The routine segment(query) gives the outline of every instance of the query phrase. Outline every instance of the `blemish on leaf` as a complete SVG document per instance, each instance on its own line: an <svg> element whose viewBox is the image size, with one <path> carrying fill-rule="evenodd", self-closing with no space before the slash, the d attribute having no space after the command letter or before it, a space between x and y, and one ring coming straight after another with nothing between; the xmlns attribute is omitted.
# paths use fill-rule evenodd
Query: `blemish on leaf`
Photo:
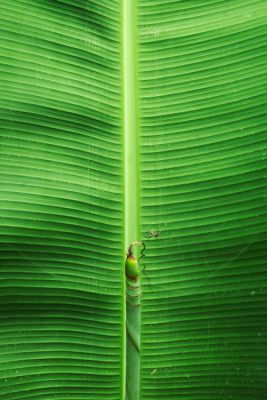
<svg viewBox="0 0 267 400"><path fill-rule="evenodd" d="M161 232L158 230L151 230L145 234L145 237L148 238L157 238L159 237Z"/></svg>

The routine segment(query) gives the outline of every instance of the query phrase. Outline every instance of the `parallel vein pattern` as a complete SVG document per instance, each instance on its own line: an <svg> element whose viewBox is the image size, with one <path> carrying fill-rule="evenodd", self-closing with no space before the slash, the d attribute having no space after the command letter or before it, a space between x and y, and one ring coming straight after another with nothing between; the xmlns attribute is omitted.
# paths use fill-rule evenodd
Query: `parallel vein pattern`
<svg viewBox="0 0 267 400"><path fill-rule="evenodd" d="M267 280L266 259L267 255L266 152L266 73L267 5L265 1L240 0L228 1L180 1L140 0L139 13L139 80L141 127L142 208L141 213L143 236L146 242L146 274L143 278L142 311L142 400L170 399L205 400L262 400L266 398L267 352Z"/></svg>
<svg viewBox="0 0 267 400"><path fill-rule="evenodd" d="M1 64L0 137L1 155L0 302L0 400L103 399L119 399L121 394L122 283L122 211L123 195L122 191L121 82L120 2L112 0L95 1L5 0L1 2Z"/></svg>

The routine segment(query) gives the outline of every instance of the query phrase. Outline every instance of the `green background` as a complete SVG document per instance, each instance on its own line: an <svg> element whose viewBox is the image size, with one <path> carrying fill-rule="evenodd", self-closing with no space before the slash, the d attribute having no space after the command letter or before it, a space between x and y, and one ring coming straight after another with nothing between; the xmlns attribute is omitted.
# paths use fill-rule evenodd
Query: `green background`
<svg viewBox="0 0 267 400"><path fill-rule="evenodd" d="M139 207L141 239L146 242L146 256L143 260L141 334L141 400L194 400L265 400L267 393L267 346L266 339L267 309L266 100L266 74L267 2L251 0L198 0L178 1L136 0L138 27L136 34L138 77L139 156L136 167L140 172ZM124 382L124 284L125 234L124 129L122 1L114 0L2 0L0 34L1 201L0 256L0 400L92 400L96 399L117 400L122 398ZM153 229L160 232L159 238L148 237Z"/></svg>

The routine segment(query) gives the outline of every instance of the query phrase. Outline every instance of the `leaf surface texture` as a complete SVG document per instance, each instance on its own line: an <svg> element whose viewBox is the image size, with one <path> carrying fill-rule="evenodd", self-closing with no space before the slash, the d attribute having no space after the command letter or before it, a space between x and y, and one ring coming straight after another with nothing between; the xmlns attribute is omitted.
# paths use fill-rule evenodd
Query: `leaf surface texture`
<svg viewBox="0 0 267 400"><path fill-rule="evenodd" d="M136 106L138 121L138 173L140 177L138 208L140 237L146 244L142 278L141 323L141 400L173 399L194 400L264 400L266 396L267 350L266 335L267 305L266 286L267 231L266 182L266 41L267 3L262 0L187 0L140 0L136 3L138 24L136 32L138 99ZM124 272L125 244L125 157L122 2L118 0L63 0L2 0L1 5L0 87L1 204L0 247L0 400L72 400L123 399L125 364Z"/></svg>

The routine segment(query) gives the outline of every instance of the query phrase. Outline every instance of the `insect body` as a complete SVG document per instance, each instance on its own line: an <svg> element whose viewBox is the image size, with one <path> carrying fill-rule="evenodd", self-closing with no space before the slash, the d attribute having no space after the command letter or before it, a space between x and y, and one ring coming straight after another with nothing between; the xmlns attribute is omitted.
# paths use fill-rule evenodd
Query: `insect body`
<svg viewBox="0 0 267 400"><path fill-rule="evenodd" d="M136 242L132 242L128 248L127 256L125 266L125 270L127 278L133 281L137 281L139 279L140 271L139 267L138 262L144 255L145 247L144 243L139 241L134 241ZM138 260L134 255L133 252L133 247L136 246L142 246L141 255Z"/></svg>
<svg viewBox="0 0 267 400"><path fill-rule="evenodd" d="M139 278L140 272L138 264L138 260L136 258L133 254L129 254L131 255L128 255L126 260L125 267L126 277L131 280L133 281L137 281Z"/></svg>

